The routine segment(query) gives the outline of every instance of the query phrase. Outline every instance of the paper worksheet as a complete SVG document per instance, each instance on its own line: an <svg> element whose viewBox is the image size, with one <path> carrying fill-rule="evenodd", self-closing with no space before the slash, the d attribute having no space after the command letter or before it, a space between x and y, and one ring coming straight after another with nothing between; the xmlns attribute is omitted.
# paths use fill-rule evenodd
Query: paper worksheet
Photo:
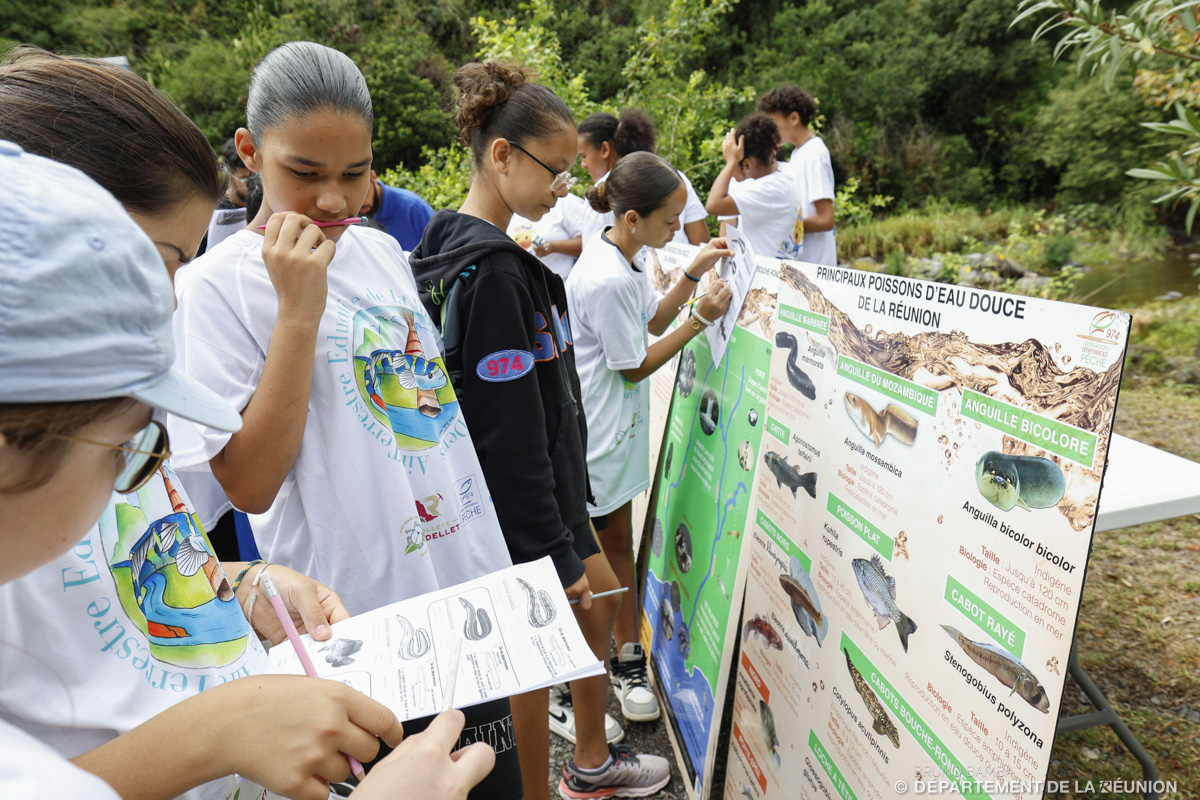
<svg viewBox="0 0 1200 800"><path fill-rule="evenodd" d="M596 659L581 632L549 557L533 562L511 567L469 582L388 605L334 624L332 639L318 643L306 634L300 637L320 677L342 681L390 708L401 721L437 714L445 706L444 687L453 685L453 707L460 708L542 687L605 673L604 664ZM282 674L305 674L292 645L286 641L269 650L269 671ZM461 652L454 664L456 643L461 641ZM451 682L451 671L457 669L457 679Z"/></svg>
<svg viewBox="0 0 1200 800"><path fill-rule="evenodd" d="M719 368L758 268L758 260L748 239L735 226L729 225L725 228L728 245L735 255L723 259L716 272L726 282L732 293L731 301L726 313L706 329L705 333L711 349L714 366Z"/></svg>

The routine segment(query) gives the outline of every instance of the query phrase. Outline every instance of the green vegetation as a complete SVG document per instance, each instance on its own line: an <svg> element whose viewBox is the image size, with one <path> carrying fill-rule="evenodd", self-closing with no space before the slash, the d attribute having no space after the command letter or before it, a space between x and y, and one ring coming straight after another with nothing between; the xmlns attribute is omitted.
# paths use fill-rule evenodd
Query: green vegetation
<svg viewBox="0 0 1200 800"><path fill-rule="evenodd" d="M1141 123L1169 124L1165 106L1195 92L1192 72L1147 74L1157 63L1141 58L1135 84L1125 66L1093 77L1052 59L1058 31L1033 39L1045 5L1015 26L1013 0L816 0L800 5L777 0L529 0L437 0L228 0L218 5L197 0L50 0L37 4L0 0L0 50L17 41L97 55L126 55L135 69L169 93L218 145L240 124L249 69L270 48L290 39L308 38L344 50L360 64L373 90L377 114L376 165L428 195L450 201L459 196L461 159L450 155L453 137L447 106L455 66L475 58L496 57L529 63L565 98L578 116L635 105L649 111L660 127L660 152L704 188L719 170L719 135L748 111L759 93L783 81L799 82L820 100L820 125L833 154L839 187L855 179L861 197L889 198L888 210L919 208L931 199L983 209L1014 204L1116 203L1138 185L1123 175L1147 161L1146 144L1162 136ZM1166 25L1161 35L1179 37L1186 28Z"/></svg>
<svg viewBox="0 0 1200 800"><path fill-rule="evenodd" d="M1111 88L1121 75L1136 68L1138 93L1158 107L1174 108L1177 118L1168 122L1146 122L1142 125L1160 135L1170 150L1165 160L1148 169L1137 168L1126 171L1131 176L1157 182L1167 190L1154 201L1187 205L1185 226L1190 233L1200 207L1200 119L1195 111L1200 107L1200 53L1195 46L1200 37L1200 6L1175 0L1142 0L1106 9L1099 0L1020 0L1021 12L1013 24L1040 17L1045 18L1034 34L1034 40L1058 34L1055 57L1074 51L1080 73L1101 74L1106 88Z"/></svg>

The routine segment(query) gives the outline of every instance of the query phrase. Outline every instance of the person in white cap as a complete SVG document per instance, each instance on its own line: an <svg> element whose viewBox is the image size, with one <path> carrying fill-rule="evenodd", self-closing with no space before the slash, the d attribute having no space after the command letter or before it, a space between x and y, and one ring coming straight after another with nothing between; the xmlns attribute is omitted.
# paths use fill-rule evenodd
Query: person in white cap
<svg viewBox="0 0 1200 800"><path fill-rule="evenodd" d="M296 723L318 719L346 692L276 679L239 682L238 688L254 694L255 704L238 703L229 689L206 693L205 703L179 703L204 689L261 672L266 658L237 606L249 607L250 570L235 597L168 464L151 458L142 467L128 469L116 485L133 493L113 493L101 520L72 549L28 576L0 588L0 716L53 743L55 749L119 784L126 779L141 797L172 797L192 785L188 798L260 797L260 789L233 771L266 773L268 764L245 769L267 750L279 751L273 783L289 797L326 797L329 787L312 779L311 761L289 756L321 727ZM197 128L170 102L131 73L88 60L28 50L0 71L0 135L18 136L27 147L67 160L113 187L119 200L158 247L160 273L169 274L190 258L203 231L203 215L189 212L206 204L219 188L211 148ZM449 749L463 723L459 712L440 717L427 735L408 737L394 756L381 762L355 797L391 791L386 775L403 772L414 791L455 798L486 773L489 750L450 760ZM0 392L0 437L23 426L53 440L55 426L74 432L87 414L76 405L11 404ZM318 602L306 577L272 565L272 574L314 608L292 612L297 624L331 621L345 610L331 591ZM178 767L147 773L138 748L167 746L164 730L187 740L188 753L174 752ZM135 576L118 545L129 538L153 547ZM136 127L146 140L116 147L97 139L94 130L118 131ZM94 753L83 752L175 705L182 706ZM0 479L0 496L33 488L39 477L31 473L9 486L7 470ZM250 744L231 735L240 715L263 716L249 727ZM261 634L279 640L262 622L276 622L266 602L253 616ZM9 797L7 779L21 775L0 755L0 796ZM164 584L174 599L189 598L192 607L174 609L162 600ZM315 753L347 764L332 741ZM85 264L93 281L107 276L98 262ZM170 157L149 159L143 148L163 147ZM83 405L104 414L109 400ZM137 296L126 294L120 302L139 309ZM49 305L70 314L70 304L56 299ZM45 796L99 796L63 791ZM54 472L49 453L42 475ZM291 717L276 712L284 706L296 709ZM137 213L147 206L160 211L151 216ZM175 613L187 628L163 617ZM136 584L144 590L130 601Z"/></svg>

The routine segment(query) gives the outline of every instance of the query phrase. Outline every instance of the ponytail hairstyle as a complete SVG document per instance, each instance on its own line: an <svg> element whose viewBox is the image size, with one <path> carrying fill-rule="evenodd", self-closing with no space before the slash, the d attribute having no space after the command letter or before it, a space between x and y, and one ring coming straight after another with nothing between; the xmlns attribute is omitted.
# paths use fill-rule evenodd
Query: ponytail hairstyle
<svg viewBox="0 0 1200 800"><path fill-rule="evenodd" d="M213 148L198 127L162 93L133 72L97 59L56 55L34 47L18 47L0 67L0 139L12 140L26 151L78 168L112 194L126 210L156 218L196 196L212 201L214 208L225 192L226 180Z"/></svg>
<svg viewBox="0 0 1200 800"><path fill-rule="evenodd" d="M493 60L483 63L475 62L464 65L455 73L454 82L460 93L455 121L459 143L472 149L474 167L481 167L491 143L499 137L518 145L534 140L544 140L563 130L574 129L574 119L563 101L547 87L531 82L536 76L523 67L505 65Z"/></svg>
<svg viewBox="0 0 1200 800"><path fill-rule="evenodd" d="M590 206L599 213L613 212L615 217L620 218L630 209L643 218L663 206L668 197L684 185L679 173L661 157L647 152L635 152L619 160L604 181L589 188L586 195Z"/></svg>
<svg viewBox="0 0 1200 800"><path fill-rule="evenodd" d="M343 53L315 42L297 41L284 44L267 53L254 69L251 76L246 107L247 127L260 147L266 131L284 124L287 120L319 111L331 111L359 117L373 129L373 108L365 78L351 59Z"/></svg>
<svg viewBox="0 0 1200 800"><path fill-rule="evenodd" d="M791 84L785 84L768 91L757 103L757 111L769 114L778 113L786 117L794 112L798 113L801 121L807 127L816 116L818 108L815 99L804 90Z"/></svg>
<svg viewBox="0 0 1200 800"><path fill-rule="evenodd" d="M781 142L781 135L773 119L767 113L759 111L744 118L739 122L735 132L735 137L744 139L744 157L755 159L764 166L768 167L776 161L776 154Z"/></svg>
<svg viewBox="0 0 1200 800"><path fill-rule="evenodd" d="M609 113L599 112L590 115L579 125L578 132L594 147L598 149L605 142L609 143L620 158L635 152L655 152L657 130L654 123L641 109L629 108L622 112L619 118Z"/></svg>

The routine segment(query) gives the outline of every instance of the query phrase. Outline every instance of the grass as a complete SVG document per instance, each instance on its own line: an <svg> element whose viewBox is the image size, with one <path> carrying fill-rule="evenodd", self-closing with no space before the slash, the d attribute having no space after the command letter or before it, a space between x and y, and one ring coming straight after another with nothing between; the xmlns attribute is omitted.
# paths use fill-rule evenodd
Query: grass
<svg viewBox="0 0 1200 800"><path fill-rule="evenodd" d="M840 260L852 260L867 256L882 260L889 254L898 250L915 257L928 257L937 253L958 252L964 248L964 242L983 242L1003 240L1014 230L1034 219L1035 212L1027 208L1002 209L985 215L975 208L938 203L931 203L922 208L903 211L838 230L837 239Z"/></svg>
<svg viewBox="0 0 1200 800"><path fill-rule="evenodd" d="M1111 208L1072 205L1055 214L1029 206L1002 207L986 211L932 200L921 208L909 209L838 227L837 240L840 261L849 262L868 256L880 261L897 252L916 258L932 257L938 254L980 251L1018 241L1036 245L1036 259L1025 267L1044 267L1042 255L1047 263L1057 264L1069 257L1087 265L1108 261L1120 254L1147 258L1162 250L1171 240L1166 230L1155 222L1149 201L1130 201Z"/></svg>
<svg viewBox="0 0 1200 800"><path fill-rule="evenodd" d="M1172 800L1195 797L1200 789L1200 579L1200 516L1192 516L1098 534L1094 540L1077 632L1080 662L1157 764L1160 780L1177 782L1176 791L1162 794ZM1200 397L1167 387L1123 388L1115 426L1118 432L1194 460L1200 460ZM1141 768L1109 728L1098 728L1060 735L1054 745L1048 779L1084 787L1091 780L1094 792L1069 792L1046 795L1052 798L1100 797L1100 780L1141 780ZM1081 691L1070 682L1063 700L1063 714L1083 713L1092 710Z"/></svg>
<svg viewBox="0 0 1200 800"><path fill-rule="evenodd" d="M1197 350L1200 327L1197 322L1200 317L1200 297L1186 297L1178 301L1166 303L1152 303L1138 310L1134 316L1136 342L1155 348L1167 357L1192 356Z"/></svg>

